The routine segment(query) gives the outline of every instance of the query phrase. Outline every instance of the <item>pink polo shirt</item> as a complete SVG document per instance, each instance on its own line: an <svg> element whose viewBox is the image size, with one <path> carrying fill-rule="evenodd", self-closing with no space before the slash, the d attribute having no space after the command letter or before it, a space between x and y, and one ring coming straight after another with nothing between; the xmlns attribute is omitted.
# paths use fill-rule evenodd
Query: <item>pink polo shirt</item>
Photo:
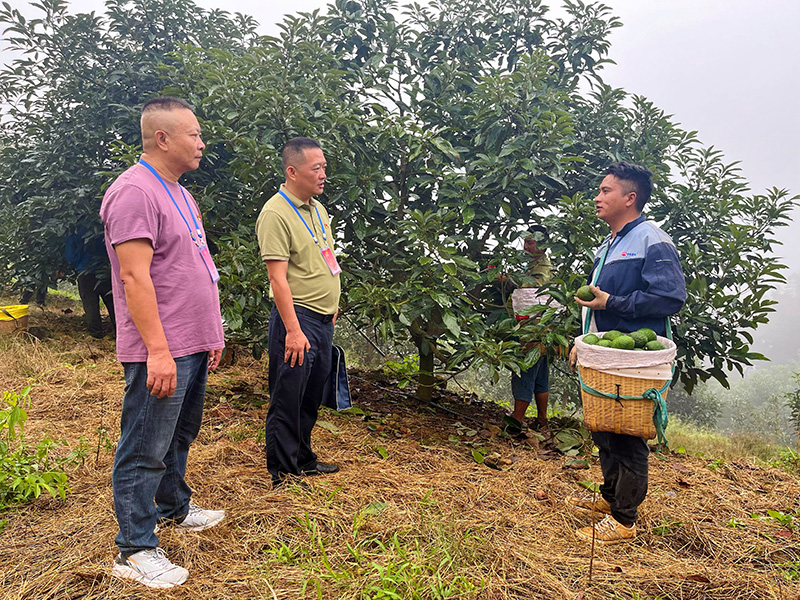
<svg viewBox="0 0 800 600"><path fill-rule="evenodd" d="M120 362L142 362L147 360L148 352L128 310L115 245L135 239L149 239L154 251L150 271L155 290L159 314L171 354L174 358L225 347L217 284L213 282L184 221L159 180L144 165L136 164L119 176L105 193L100 212L104 225L106 246L112 269L112 282L117 328L117 356ZM179 185L165 180L170 191L192 228L193 223ZM189 191L183 190L204 235L198 207Z"/></svg>

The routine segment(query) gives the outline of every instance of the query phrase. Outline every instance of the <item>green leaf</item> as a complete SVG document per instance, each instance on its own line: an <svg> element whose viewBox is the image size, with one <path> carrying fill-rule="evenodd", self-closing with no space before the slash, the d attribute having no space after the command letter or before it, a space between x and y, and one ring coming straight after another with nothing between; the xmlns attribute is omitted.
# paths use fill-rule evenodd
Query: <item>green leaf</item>
<svg viewBox="0 0 800 600"><path fill-rule="evenodd" d="M460 335L461 331L460 327L456 318L452 313L448 312L443 312L442 319L444 324L450 332L457 336Z"/></svg>
<svg viewBox="0 0 800 600"><path fill-rule="evenodd" d="M316 425L330 432L335 435L341 434L341 430L331 423L327 421L321 420L316 421Z"/></svg>
<svg viewBox="0 0 800 600"><path fill-rule="evenodd" d="M376 516L386 511L388 504L384 502L377 501L369 504L365 507L360 510L359 512L364 515Z"/></svg>
<svg viewBox="0 0 800 600"><path fill-rule="evenodd" d="M462 224L467 225L473 221L475 217L475 210L470 207L464 207L462 210Z"/></svg>

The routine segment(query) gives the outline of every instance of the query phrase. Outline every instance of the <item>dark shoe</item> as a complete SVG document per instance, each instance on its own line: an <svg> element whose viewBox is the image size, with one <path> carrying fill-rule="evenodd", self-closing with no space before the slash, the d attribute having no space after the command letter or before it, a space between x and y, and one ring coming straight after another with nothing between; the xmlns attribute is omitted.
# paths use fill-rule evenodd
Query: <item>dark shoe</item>
<svg viewBox="0 0 800 600"><path fill-rule="evenodd" d="M312 476L326 474L332 474L338 472L339 468L336 464L328 463L317 462L313 467L306 469L301 470L303 476Z"/></svg>

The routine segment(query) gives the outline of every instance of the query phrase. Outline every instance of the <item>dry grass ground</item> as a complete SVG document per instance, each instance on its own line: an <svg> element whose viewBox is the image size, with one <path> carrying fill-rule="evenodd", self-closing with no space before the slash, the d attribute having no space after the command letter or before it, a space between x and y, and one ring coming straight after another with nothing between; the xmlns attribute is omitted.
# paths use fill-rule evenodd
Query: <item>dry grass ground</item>
<svg viewBox="0 0 800 600"><path fill-rule="evenodd" d="M191 454L187 478L200 505L229 511L224 523L195 535L166 530L159 537L170 558L189 569L191 578L180 587L161 592L109 577L116 531L111 492L111 470L123 385L111 340L96 341L83 335L78 309L53 300L45 311L32 307L31 324L52 337L42 340L0 338L0 389L21 389L31 377L40 377L33 389L26 434L30 443L46 437L68 442L59 452L84 448L85 464L69 471L71 490L64 501L45 497L0 516L8 521L0 536L0 591L7 600L155 598L196 599L398 599L471 598L484 600L573 599L800 599L800 534L792 528L791 517L769 518L768 511L796 512L800 504L800 480L781 471L684 455L652 458L650 492L642 508L638 540L628 545L594 549L573 534L585 521L565 508L564 497L580 492L579 481L600 478L595 458L589 471L565 469L566 459L535 443L495 434L471 419L497 423L502 415L496 407L443 399L465 419L420 404L366 373L354 373L350 383L365 414L322 413L313 437L320 458L340 464L343 470L333 476L309 479L311 490L272 491L261 450L267 385L264 365L244 358L212 375L203 428ZM512 463L506 471L475 463L465 442L476 442Z"/></svg>

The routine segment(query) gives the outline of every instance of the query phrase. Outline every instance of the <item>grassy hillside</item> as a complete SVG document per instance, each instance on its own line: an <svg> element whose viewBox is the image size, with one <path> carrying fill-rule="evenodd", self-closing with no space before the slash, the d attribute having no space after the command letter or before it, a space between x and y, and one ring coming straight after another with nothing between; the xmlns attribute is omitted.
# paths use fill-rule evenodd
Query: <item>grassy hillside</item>
<svg viewBox="0 0 800 600"><path fill-rule="evenodd" d="M203 428L191 454L187 478L200 505L229 511L224 524L202 533L184 534L168 529L158 535L169 557L191 571L187 584L164 593L109 577L116 530L110 484L123 384L111 339L97 341L83 334L79 308L68 298L50 298L46 310L31 309L31 324L44 339L0 337L0 389L21 390L35 376L25 433L29 444L45 438L67 442L53 450L58 456L77 455L81 462L68 470L70 491L62 501L47 495L0 516L6 523L0 534L0 589L8 600L145 598L210 599L478 599L482 600L579 599L800 599L800 478L768 464L777 456L676 425L667 430L673 448L683 451L652 456L650 492L642 508L639 539L630 545L593 549L573 533L587 522L565 508L564 497L582 492L586 483L601 478L596 458L585 470L554 449L552 441L531 436L508 437L499 430L503 410L495 405L447 394L437 398L438 407L417 402L379 372L352 371L350 384L359 409L342 414L324 410L313 436L320 459L337 462L343 469L332 477L308 479L310 489L271 490L262 450L264 418L268 404L266 363L242 357L211 376ZM476 463L474 453L489 460Z"/></svg>

